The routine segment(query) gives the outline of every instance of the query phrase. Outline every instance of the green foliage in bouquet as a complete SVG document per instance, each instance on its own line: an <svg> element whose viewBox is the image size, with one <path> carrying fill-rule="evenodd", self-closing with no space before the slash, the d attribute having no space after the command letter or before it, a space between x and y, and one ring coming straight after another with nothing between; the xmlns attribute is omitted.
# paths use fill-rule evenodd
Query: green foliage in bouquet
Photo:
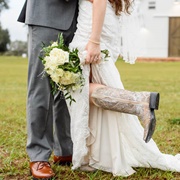
<svg viewBox="0 0 180 180"><path fill-rule="evenodd" d="M50 82L52 89L53 95L57 93L59 90L63 91L66 99L70 99L70 104L74 101L75 101L72 96L71 93L72 92L82 88L84 84L84 79L82 73L82 69L80 63L80 59L78 55L78 49L76 49L70 50L66 45L65 47L63 36L62 34L59 34L56 42L51 42L51 45L47 46L46 47L44 43L42 49L42 55L40 58L44 66L44 73L45 73L49 76Z"/></svg>

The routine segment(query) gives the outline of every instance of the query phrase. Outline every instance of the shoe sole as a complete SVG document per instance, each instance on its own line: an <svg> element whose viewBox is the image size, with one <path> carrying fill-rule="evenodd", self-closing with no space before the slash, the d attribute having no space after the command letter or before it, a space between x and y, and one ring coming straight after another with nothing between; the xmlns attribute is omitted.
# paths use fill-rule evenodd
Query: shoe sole
<svg viewBox="0 0 180 180"><path fill-rule="evenodd" d="M149 127L147 135L144 139L146 143L148 143L152 137L153 134L155 130L156 123L156 119L155 115L154 110L151 110L151 119L149 125Z"/></svg>
<svg viewBox="0 0 180 180"><path fill-rule="evenodd" d="M46 178L39 178L33 177L32 172L31 174L31 169L30 171L30 176L32 176L32 180L53 180L54 177Z"/></svg>
<svg viewBox="0 0 180 180"><path fill-rule="evenodd" d="M144 139L146 143L148 143L152 137L153 134L155 130L156 122L155 111L154 113L155 108L157 111L159 107L160 94L155 92L152 92L150 95L150 105L149 105L151 113L151 119L149 125L149 127L147 135Z"/></svg>

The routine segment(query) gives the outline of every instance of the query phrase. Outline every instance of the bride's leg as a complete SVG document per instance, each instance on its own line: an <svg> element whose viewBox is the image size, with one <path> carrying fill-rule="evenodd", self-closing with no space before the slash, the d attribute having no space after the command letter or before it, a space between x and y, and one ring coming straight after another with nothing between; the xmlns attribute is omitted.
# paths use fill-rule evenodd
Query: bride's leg
<svg viewBox="0 0 180 180"><path fill-rule="evenodd" d="M153 134L155 129L156 121L154 110L158 109L159 101L159 93L149 92L134 92L122 89L108 87L100 84L96 84L90 83L90 102L97 106L102 108L104 109L125 113L132 114L138 116L139 118L143 123L144 127L144 138L145 142L148 142L151 138Z"/></svg>
<svg viewBox="0 0 180 180"><path fill-rule="evenodd" d="M93 99L92 94L96 89L101 88L105 88L106 86L101 84L91 83L90 82L89 89L89 100L91 104L95 104L94 103ZM96 103L95 105L97 106Z"/></svg>

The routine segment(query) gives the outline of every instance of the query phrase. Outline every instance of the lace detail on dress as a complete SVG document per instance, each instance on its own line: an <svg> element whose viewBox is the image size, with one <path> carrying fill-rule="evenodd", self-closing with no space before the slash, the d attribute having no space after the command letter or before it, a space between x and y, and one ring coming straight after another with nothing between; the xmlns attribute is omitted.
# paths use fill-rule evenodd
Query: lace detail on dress
<svg viewBox="0 0 180 180"><path fill-rule="evenodd" d="M85 85L80 93L79 91L78 91L72 94L73 98L77 101L71 104L71 106L69 106L69 110L71 118L71 135L73 143L73 157L72 159L73 165L72 169L76 169L79 167L80 167L84 160L84 157L87 155L88 151L86 143L86 140L89 135L89 127L88 123L89 111L89 98L88 94L89 90L89 65L84 65L83 68L83 75L85 79Z"/></svg>

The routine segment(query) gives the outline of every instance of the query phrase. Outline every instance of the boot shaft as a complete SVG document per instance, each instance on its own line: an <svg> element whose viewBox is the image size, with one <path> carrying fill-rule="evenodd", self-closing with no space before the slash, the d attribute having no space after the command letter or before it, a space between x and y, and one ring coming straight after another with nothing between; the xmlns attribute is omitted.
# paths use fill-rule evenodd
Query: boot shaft
<svg viewBox="0 0 180 180"><path fill-rule="evenodd" d="M159 101L159 93L141 92L134 92L122 89L113 88L109 87L101 87L96 89L95 89L91 95L92 101L96 106L108 110L135 115L139 117L139 118L142 122L144 127L145 127L144 132L144 138L145 142L148 142L151 138L153 133L154 133L156 122L155 114L154 113L154 109L158 109Z"/></svg>

